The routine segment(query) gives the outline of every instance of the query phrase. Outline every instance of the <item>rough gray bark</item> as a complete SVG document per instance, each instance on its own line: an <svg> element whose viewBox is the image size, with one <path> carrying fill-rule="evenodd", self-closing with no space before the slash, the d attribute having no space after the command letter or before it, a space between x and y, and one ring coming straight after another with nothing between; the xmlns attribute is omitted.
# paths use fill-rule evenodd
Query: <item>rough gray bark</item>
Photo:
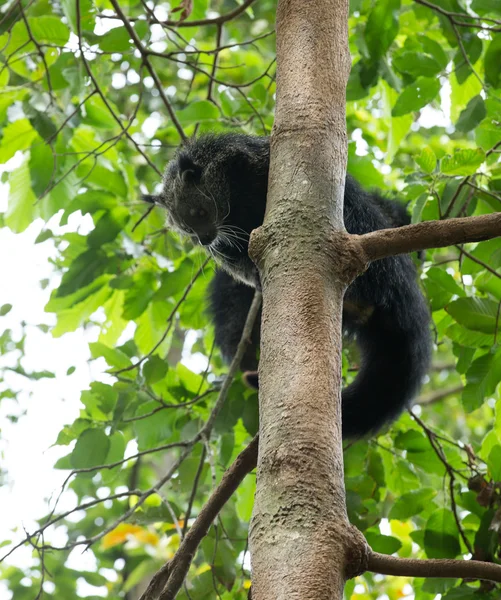
<svg viewBox="0 0 501 600"><path fill-rule="evenodd" d="M347 521L343 475L340 398L341 384L341 315L343 294L348 284L364 267L351 244L344 244L343 197L347 153L345 115L345 94L350 65L348 46L348 0L279 0L277 11L277 103L275 124L271 140L271 160L267 210L264 225L251 235L251 253L260 270L264 298L260 366L260 434L257 487L250 536L253 600L341 600L346 577L363 569L367 555L366 541Z"/></svg>

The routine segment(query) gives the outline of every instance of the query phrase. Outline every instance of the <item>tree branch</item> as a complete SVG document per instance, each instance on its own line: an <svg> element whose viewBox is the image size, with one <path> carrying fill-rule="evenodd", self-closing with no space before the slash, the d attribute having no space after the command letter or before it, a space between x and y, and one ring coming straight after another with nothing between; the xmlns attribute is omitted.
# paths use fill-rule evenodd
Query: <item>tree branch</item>
<svg viewBox="0 0 501 600"><path fill-rule="evenodd" d="M210 526L225 504L230 498L246 475L254 469L257 463L258 445L258 436L256 436L247 447L240 453L235 461L225 473L220 483L200 512L195 522L186 535L173 559L162 567L155 575L140 600L166 600L174 598L181 586L188 571L198 546L207 533Z"/></svg>
<svg viewBox="0 0 501 600"><path fill-rule="evenodd" d="M372 261L399 254L407 253L432 248L438 248L462 243L483 241L501 236L501 212L473 217L457 218L440 221L429 221L397 228L374 231L361 236L349 236L358 239L368 261Z"/></svg>
<svg viewBox="0 0 501 600"><path fill-rule="evenodd" d="M214 18L201 19L195 20L163 20L165 21L156 20L156 23L166 27L189 27L213 25L220 25L229 21L235 18L245 11L255 0L246 0L242 4L233 10L227 13ZM100 14L98 16L104 19L113 19L120 18L119 16ZM129 17L129 21L135 21L139 18Z"/></svg>
<svg viewBox="0 0 501 600"><path fill-rule="evenodd" d="M497 582L501 582L501 565L486 562L471 560L427 559L408 559L371 552L369 558L368 571L388 575L433 578L460 578L477 579Z"/></svg>
<svg viewBox="0 0 501 600"><path fill-rule="evenodd" d="M459 384L433 391L427 394L424 394L417 398L416 404L423 406L432 404L454 394L461 392L464 388L463 384L459 383Z"/></svg>

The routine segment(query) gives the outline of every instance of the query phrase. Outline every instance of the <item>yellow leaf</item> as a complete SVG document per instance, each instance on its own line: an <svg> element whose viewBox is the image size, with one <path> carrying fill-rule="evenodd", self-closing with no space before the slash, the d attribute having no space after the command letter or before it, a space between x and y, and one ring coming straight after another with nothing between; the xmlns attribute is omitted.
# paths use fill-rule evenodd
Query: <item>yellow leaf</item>
<svg viewBox="0 0 501 600"><path fill-rule="evenodd" d="M133 534L136 539L140 542L144 544L148 544L154 546L158 545L159 541L159 536L152 532L143 529L143 530Z"/></svg>
<svg viewBox="0 0 501 600"><path fill-rule="evenodd" d="M123 523L121 523L114 529L103 537L102 546L104 550L108 549L123 543L127 540L129 536L134 535L143 530L140 526Z"/></svg>

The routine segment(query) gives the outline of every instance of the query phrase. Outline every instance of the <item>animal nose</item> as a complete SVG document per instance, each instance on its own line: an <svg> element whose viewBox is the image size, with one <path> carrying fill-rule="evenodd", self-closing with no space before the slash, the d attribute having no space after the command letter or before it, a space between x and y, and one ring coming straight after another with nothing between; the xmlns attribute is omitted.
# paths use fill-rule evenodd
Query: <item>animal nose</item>
<svg viewBox="0 0 501 600"><path fill-rule="evenodd" d="M206 232L204 233L199 233L198 236L199 241L201 245L206 246L211 244L214 240L216 236L212 233L210 232Z"/></svg>

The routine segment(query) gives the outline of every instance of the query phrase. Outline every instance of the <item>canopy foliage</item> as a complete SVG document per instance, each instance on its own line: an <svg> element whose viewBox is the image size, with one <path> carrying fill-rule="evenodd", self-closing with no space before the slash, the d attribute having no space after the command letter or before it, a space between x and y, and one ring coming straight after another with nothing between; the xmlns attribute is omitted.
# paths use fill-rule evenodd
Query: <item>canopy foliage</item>
<svg viewBox="0 0 501 600"><path fill-rule="evenodd" d="M0 159L9 188L7 209L0 216L0 226L22 235L27 228L39 228L37 243L53 246L53 277L40 283L50 289L43 335L55 337L86 330L91 358L108 369L81 392L78 418L64 425L54 443L67 449L54 468L62 470L75 511L65 515L54 496L37 526L26 532L15 522L10 540L4 540L0 578L16 600L40 598L126 597L169 558L225 470L258 430L258 397L237 378L222 409L215 415L218 379L225 371L203 306L212 267L199 250L164 227L164 215L157 209L146 212L139 193L156 190L164 167L183 138L206 131L232 130L267 135L272 127L275 89L274 2L221 0L184 2L181 15L162 2L87 0L19 0L2 4L0 17ZM501 560L501 395L496 391L500 378L501 239L425 253L421 281L433 312L436 347L433 367L419 406L375 439L350 444L345 451L348 514L376 551L416 557L455 558L470 554L479 560ZM349 172L367 187L377 187L409 204L413 222L501 210L501 5L498 0L351 0L350 43L353 65L348 87ZM180 598L246 599L250 578L246 549L255 478L250 474L227 505L201 545ZM9 326L9 285L3 284L0 324L0 407L12 421L31 405L19 397L25 377L37 381L54 374L24 367L24 347L37 325ZM499 597L490 586L451 580L392 579L368 574L347 585L346 597L361 600L381 597L452 600ZM74 547L86 548L96 561L94 571L77 571L66 564ZM346 347L344 375L349 382L358 364L355 351ZM19 542L34 550L30 562L16 560ZM216 419L208 435L198 435L212 416Z"/></svg>

